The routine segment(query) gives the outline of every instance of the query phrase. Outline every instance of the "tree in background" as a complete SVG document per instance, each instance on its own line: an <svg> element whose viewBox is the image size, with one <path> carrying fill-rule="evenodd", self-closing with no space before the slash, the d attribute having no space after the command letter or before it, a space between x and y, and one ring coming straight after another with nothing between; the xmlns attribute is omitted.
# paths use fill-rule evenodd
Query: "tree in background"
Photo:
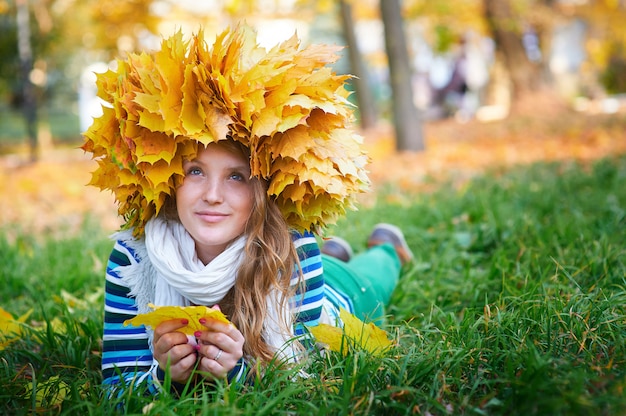
<svg viewBox="0 0 626 416"><path fill-rule="evenodd" d="M47 35L51 32L44 13L39 13L35 19L31 18L31 3L27 0L17 0L13 2L0 2L0 53L0 97L6 101L13 110L18 111L24 116L25 127L30 154L30 161L37 161L37 105L39 96L42 92L40 86L41 77L37 77L35 56L46 53L51 43L46 38L33 42L42 31ZM38 3L32 6L37 10L42 6Z"/></svg>
<svg viewBox="0 0 626 416"><path fill-rule="evenodd" d="M525 20L517 11L510 0L484 0L484 6L485 18L495 41L498 51L501 55L509 74L513 89L513 95L517 97L529 91L537 91L542 85L542 74L540 62L528 59L523 43L523 38L525 27Z"/></svg>
<svg viewBox="0 0 626 416"><path fill-rule="evenodd" d="M352 72L355 77L353 81L355 88L359 112L359 116L361 127L365 129L375 127L377 123L377 116L376 105L370 88L368 72L359 49L358 43L356 38L352 10L352 2L347 0L339 0L340 12L344 35L348 50L348 55Z"/></svg>
<svg viewBox="0 0 626 416"><path fill-rule="evenodd" d="M404 25L399 0L380 0L381 14L384 26L386 51L388 59L389 73L392 92L392 105L393 121L396 133L396 146L398 150L419 151L424 149L424 141L420 114L414 104L412 85L412 73L404 31Z"/></svg>
<svg viewBox="0 0 626 416"><path fill-rule="evenodd" d="M16 0L16 19L18 36L17 36L19 64L19 70L21 105L25 120L30 150L30 156L31 162L35 162L38 158L37 151L37 104L35 94L35 88L31 78L31 74L33 67L33 56L31 44L30 27L30 20L27 0Z"/></svg>

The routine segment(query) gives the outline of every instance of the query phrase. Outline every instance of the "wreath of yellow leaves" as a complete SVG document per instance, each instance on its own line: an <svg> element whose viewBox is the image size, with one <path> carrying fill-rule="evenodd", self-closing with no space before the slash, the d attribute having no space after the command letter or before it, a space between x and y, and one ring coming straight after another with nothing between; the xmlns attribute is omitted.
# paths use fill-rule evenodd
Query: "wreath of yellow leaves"
<svg viewBox="0 0 626 416"><path fill-rule="evenodd" d="M243 25L220 34L209 49L202 30L186 42L180 32L163 41L160 50L153 54L130 54L126 60L117 60L117 69L97 75L98 96L108 103L103 109L103 113L84 134L83 150L92 153L98 164L89 184L113 191L118 204L118 213L125 218L125 228L134 228L136 236L142 235L146 221L159 213L168 195L172 195L183 178L182 160L195 158L199 144L205 145L229 137L246 145L251 151L251 175L269 181L268 195L275 200L289 224L298 230L311 229L333 223L349 209L354 209L354 197L368 188L369 182L365 169L368 159L361 148L362 138L351 129L352 110L344 84L350 75L337 75L327 66L337 60L338 46L316 45L301 49L297 35L267 51L256 43L256 34L250 27Z"/></svg>

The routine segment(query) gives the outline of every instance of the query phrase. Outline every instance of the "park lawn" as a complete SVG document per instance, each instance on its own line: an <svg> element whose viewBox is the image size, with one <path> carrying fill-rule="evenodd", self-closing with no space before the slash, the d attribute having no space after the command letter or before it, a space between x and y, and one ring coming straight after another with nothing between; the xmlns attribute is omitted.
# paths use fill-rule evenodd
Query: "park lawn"
<svg viewBox="0 0 626 416"><path fill-rule="evenodd" d="M626 413L626 254L624 229L626 224L626 156L621 156L582 165L572 162L533 165L506 171L492 170L457 189L443 183L433 193L412 195L391 186L378 191L378 203L350 214L328 232L344 236L358 251L375 222L392 222L402 227L417 259L406 268L394 296L386 328L395 346L381 357L354 348L345 357L337 353L312 355L307 377L294 370L267 369L267 376L243 388L219 383L210 389L185 392L180 399L165 395L156 401L133 391L117 401L102 399L99 371L103 274L111 243L106 237L110 230L102 230L87 219L81 233L63 238L28 235L8 228L0 239L3 284L0 290L0 305L16 318L23 317L20 336L0 350L0 414L39 412L69 414L140 413L149 404L151 414L271 415L276 414L329 415L475 414L504 415L610 415Z"/></svg>

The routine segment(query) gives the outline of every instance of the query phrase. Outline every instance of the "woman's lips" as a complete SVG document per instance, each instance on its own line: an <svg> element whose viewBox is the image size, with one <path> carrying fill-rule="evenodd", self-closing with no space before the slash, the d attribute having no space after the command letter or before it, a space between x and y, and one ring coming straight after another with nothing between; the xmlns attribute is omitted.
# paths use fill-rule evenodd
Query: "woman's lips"
<svg viewBox="0 0 626 416"><path fill-rule="evenodd" d="M204 211L200 212L197 212L196 215L201 219L206 222L214 223L217 222L224 220L228 215L224 213L217 212L213 212Z"/></svg>

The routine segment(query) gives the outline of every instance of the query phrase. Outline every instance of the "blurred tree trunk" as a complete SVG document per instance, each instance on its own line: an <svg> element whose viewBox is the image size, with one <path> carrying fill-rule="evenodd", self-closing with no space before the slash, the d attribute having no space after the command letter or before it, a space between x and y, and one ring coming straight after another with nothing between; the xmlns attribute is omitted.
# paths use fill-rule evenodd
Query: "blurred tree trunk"
<svg viewBox="0 0 626 416"><path fill-rule="evenodd" d="M33 57L30 36L30 22L28 4L28 0L16 0L17 12L18 50L20 65L20 74L22 89L22 106L26 124L26 128L29 142L31 162L35 162L38 158L37 151L37 106L34 86L30 79L30 75L33 65Z"/></svg>
<svg viewBox="0 0 626 416"><path fill-rule="evenodd" d="M380 0L381 13L384 26L386 53L387 53L392 93L392 107L393 119L396 132L396 146L397 150L419 151L424 150L424 142L422 130L421 116L414 104L411 80L411 70L403 27L403 22L399 0Z"/></svg>
<svg viewBox="0 0 626 416"><path fill-rule="evenodd" d="M512 85L512 95L513 101L528 93L537 91L543 87L541 65L530 61L526 54L522 39L524 28L522 18L514 13L512 6L512 0L483 0L486 20L496 44L497 49L508 72Z"/></svg>
<svg viewBox="0 0 626 416"><path fill-rule="evenodd" d="M354 23L352 15L352 6L346 0L340 0L340 11L344 34L348 48L348 55L352 74L356 76L353 80L360 117L360 124L363 129L374 127L377 122L377 116L376 107L370 87L368 73L359 50L354 28Z"/></svg>

